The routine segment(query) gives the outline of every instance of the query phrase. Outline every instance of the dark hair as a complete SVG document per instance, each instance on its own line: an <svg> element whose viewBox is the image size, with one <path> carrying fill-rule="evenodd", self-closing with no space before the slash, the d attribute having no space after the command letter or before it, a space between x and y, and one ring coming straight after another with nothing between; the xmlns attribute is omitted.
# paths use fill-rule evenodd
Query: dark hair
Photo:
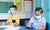
<svg viewBox="0 0 50 30"><path fill-rule="evenodd" d="M9 7L11 8L15 8L16 11L17 9L16 5L12 5L12 6Z"/></svg>
<svg viewBox="0 0 50 30"><path fill-rule="evenodd" d="M43 12L42 8L36 8L35 11L41 11L42 14Z"/></svg>

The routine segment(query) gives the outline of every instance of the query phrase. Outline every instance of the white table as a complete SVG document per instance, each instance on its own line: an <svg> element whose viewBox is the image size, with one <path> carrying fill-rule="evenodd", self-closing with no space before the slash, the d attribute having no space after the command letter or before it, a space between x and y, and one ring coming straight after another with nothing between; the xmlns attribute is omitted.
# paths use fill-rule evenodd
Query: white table
<svg viewBox="0 0 50 30"><path fill-rule="evenodd" d="M22 26L18 26L6 25L1 25L0 28L0 30L26 30L26 27Z"/></svg>

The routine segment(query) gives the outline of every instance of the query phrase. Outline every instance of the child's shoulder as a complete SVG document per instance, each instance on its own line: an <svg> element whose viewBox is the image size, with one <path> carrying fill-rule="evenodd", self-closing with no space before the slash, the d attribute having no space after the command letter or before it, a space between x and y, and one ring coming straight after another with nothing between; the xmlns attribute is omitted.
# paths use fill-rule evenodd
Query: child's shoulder
<svg viewBox="0 0 50 30"><path fill-rule="evenodd" d="M31 17L31 18L35 18L33 17L35 16Z"/></svg>
<svg viewBox="0 0 50 30"><path fill-rule="evenodd" d="M32 16L31 19L34 19L34 16Z"/></svg>
<svg viewBox="0 0 50 30"><path fill-rule="evenodd" d="M42 19L45 19L45 17L42 17Z"/></svg>
<svg viewBox="0 0 50 30"><path fill-rule="evenodd" d="M41 18L44 20L42 21L46 21L45 17Z"/></svg>

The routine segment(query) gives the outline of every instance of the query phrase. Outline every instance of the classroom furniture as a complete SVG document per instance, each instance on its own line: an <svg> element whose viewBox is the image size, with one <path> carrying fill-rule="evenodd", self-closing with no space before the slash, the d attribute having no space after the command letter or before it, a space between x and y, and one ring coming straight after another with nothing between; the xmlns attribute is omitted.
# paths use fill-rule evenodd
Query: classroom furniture
<svg viewBox="0 0 50 30"><path fill-rule="evenodd" d="M29 19L20 19L20 26L24 26L25 28L26 24L26 21L29 21L30 17ZM50 24L46 23L46 29L44 30L48 30L49 25ZM26 27L28 28L25 29L30 30L31 29L32 30L33 28ZM2 23L4 21L5 22L8 20L0 20ZM3 27L3 29L4 29L4 28Z"/></svg>
<svg viewBox="0 0 50 30"><path fill-rule="evenodd" d="M0 30L26 30L26 27L22 26L18 26L6 25L1 25L0 28Z"/></svg>

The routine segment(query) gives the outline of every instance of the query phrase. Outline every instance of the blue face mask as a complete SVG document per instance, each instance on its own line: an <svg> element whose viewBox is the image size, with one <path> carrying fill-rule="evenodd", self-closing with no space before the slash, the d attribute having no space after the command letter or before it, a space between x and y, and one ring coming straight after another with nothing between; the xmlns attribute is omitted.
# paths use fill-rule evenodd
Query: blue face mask
<svg viewBox="0 0 50 30"><path fill-rule="evenodd" d="M14 15L15 12L13 11L8 11L9 14Z"/></svg>
<svg viewBox="0 0 50 30"><path fill-rule="evenodd" d="M37 20L41 19L41 16L35 16L33 17Z"/></svg>

